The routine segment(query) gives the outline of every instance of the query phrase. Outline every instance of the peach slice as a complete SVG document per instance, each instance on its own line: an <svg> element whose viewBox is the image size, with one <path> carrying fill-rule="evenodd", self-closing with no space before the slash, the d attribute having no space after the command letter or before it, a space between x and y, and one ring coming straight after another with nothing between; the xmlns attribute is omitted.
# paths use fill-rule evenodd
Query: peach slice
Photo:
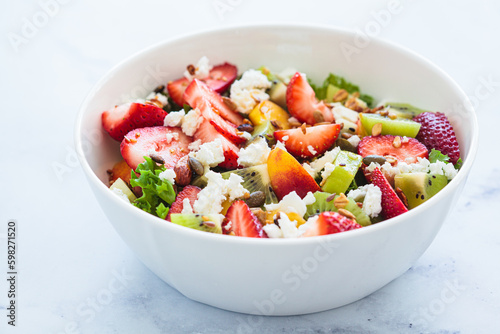
<svg viewBox="0 0 500 334"><path fill-rule="evenodd" d="M320 187L311 176L293 156L287 152L279 148L275 148L270 153L267 161L268 171L272 187L279 200L289 193L295 191L302 198L306 196L308 192L313 192L320 191Z"/></svg>

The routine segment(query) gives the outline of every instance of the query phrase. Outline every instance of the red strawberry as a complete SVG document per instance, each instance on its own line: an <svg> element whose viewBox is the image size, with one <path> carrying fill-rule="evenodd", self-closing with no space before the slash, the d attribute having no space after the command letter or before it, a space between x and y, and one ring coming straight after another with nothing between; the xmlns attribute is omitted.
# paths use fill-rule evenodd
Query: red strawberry
<svg viewBox="0 0 500 334"><path fill-rule="evenodd" d="M237 68L233 65L226 62L226 63L220 65L214 66L210 72L208 77L200 80L207 84L212 90L218 93L223 93L233 83L237 76ZM171 98L173 99L175 103L182 107L183 105L187 103L183 95L184 92L191 81L184 77L177 80L169 82L167 85L167 89Z"/></svg>
<svg viewBox="0 0 500 334"><path fill-rule="evenodd" d="M405 206L381 171L376 167L371 173L371 183L379 187L382 193L382 213L386 219L390 219L408 211L408 210Z"/></svg>
<svg viewBox="0 0 500 334"><path fill-rule="evenodd" d="M225 62L225 63L215 66L210 70L208 78L202 79L209 87L218 93L222 93L227 90L230 86L235 80L238 74L237 67L229 63Z"/></svg>
<svg viewBox="0 0 500 334"><path fill-rule="evenodd" d="M223 228L224 233L229 234L232 232L237 236L260 238L267 238L267 235L263 229L261 223L245 202L241 200L237 200L229 208L227 212L225 222Z"/></svg>
<svg viewBox="0 0 500 334"><path fill-rule="evenodd" d="M184 207L183 200L188 197L191 206L193 206L195 201L197 200L198 194L201 190L200 188L192 185L187 185L189 186L184 187L182 191L178 193L175 200L172 204L167 215L166 220L170 221L170 215L174 213L181 213Z"/></svg>
<svg viewBox="0 0 500 334"><path fill-rule="evenodd" d="M348 218L336 212L322 212L318 217L315 223L302 234L302 237L308 237L315 236L332 234L351 230L363 227L355 221Z"/></svg>
<svg viewBox="0 0 500 334"><path fill-rule="evenodd" d="M430 112L421 113L412 119L422 125L416 138L426 146L429 150L434 149L438 150L442 153L450 157L450 160L454 165L460 157L460 151L457 139L453 128L445 114L438 112L434 113Z"/></svg>
<svg viewBox="0 0 500 334"><path fill-rule="evenodd" d="M186 88L183 99L193 108L196 108L202 101L206 101L212 105L212 109L223 118L228 121L238 126L242 124L244 120L242 116L235 111L231 110L219 94L201 81L196 79Z"/></svg>
<svg viewBox="0 0 500 334"><path fill-rule="evenodd" d="M291 78L291 79L287 88L286 95L286 103L290 114L302 122L312 125L321 121L332 122L334 119L332 112L322 101L318 102L314 91L309 84L305 76L298 72ZM323 120L313 117L316 110L321 113Z"/></svg>
<svg viewBox="0 0 500 334"><path fill-rule="evenodd" d="M190 83L190 82L187 78L183 77L184 78L176 79L178 80L168 82L167 86L167 90L169 94L169 95L175 103L181 107L183 107L186 102L183 97L184 92Z"/></svg>
<svg viewBox="0 0 500 334"><path fill-rule="evenodd" d="M240 144L245 142L246 140L245 138L238 134L239 132L234 124L227 121L217 114L213 107L210 103L206 103L206 101L203 101L197 104L197 106L200 110L203 117L210 122L211 125L220 133L225 137L231 141L236 144Z"/></svg>
<svg viewBox="0 0 500 334"><path fill-rule="evenodd" d="M329 149L334 144L338 137L342 126L341 124L326 124L322 125L318 125L306 128L299 128L284 130L278 130L274 132L274 137L279 141L283 142L288 152L296 157L309 158L315 157L321 155ZM285 136L286 140L283 139ZM303 130L305 130L305 135Z"/></svg>
<svg viewBox="0 0 500 334"><path fill-rule="evenodd" d="M129 131L139 128L152 126L163 125L164 119L167 114L164 110L154 105L137 103L129 103L120 105L109 111L104 111L102 114L102 123L103 127L110 135L114 139L120 142Z"/></svg>
<svg viewBox="0 0 500 334"><path fill-rule="evenodd" d="M124 138L120 146L122 156L129 166L135 170L138 165L144 161L144 156L150 156L153 154L164 160L164 164L166 168L173 168L178 160L189 153L188 145L192 142L192 138L185 135L180 128L157 126L155 127L147 127L134 130L128 133Z"/></svg>
<svg viewBox="0 0 500 334"><path fill-rule="evenodd" d="M239 149L236 145L227 139L216 130L213 125L212 126L208 120L204 120L201 124L197 130L194 135L194 140L201 140L202 143L206 143L219 139L222 141L222 146L224 151L225 161L218 165L221 167L227 169L235 169L239 167L237 161L239 157L238 155Z"/></svg>
<svg viewBox="0 0 500 334"><path fill-rule="evenodd" d="M413 163L417 161L417 157L426 158L428 157L428 151L424 144L413 138L407 138L404 140L400 136L401 142L400 147L397 147L398 140L395 141L396 136L390 135L384 135L382 136L367 136L362 139L358 145L358 154L364 157L370 155L391 156L402 162Z"/></svg>

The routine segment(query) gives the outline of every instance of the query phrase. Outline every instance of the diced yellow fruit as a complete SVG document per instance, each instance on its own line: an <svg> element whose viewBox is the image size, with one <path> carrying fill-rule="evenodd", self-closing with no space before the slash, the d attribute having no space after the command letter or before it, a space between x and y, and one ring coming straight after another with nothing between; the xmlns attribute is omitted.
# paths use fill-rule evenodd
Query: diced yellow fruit
<svg viewBox="0 0 500 334"><path fill-rule="evenodd" d="M229 199L227 199L221 204L223 209L222 209L221 213L224 215L226 215L227 212L232 203Z"/></svg>
<svg viewBox="0 0 500 334"><path fill-rule="evenodd" d="M266 122L266 121L270 120L275 121L279 125L280 129L289 129L290 127L288 120L290 116L285 110L278 105L270 101L267 100L260 103L250 112L249 117L250 121L256 126Z"/></svg>
<svg viewBox="0 0 500 334"><path fill-rule="evenodd" d="M290 221L297 221L297 227L305 223L305 220L300 216L296 213L286 213ZM280 212L277 211L266 211L266 222L269 223L274 223L274 216Z"/></svg>

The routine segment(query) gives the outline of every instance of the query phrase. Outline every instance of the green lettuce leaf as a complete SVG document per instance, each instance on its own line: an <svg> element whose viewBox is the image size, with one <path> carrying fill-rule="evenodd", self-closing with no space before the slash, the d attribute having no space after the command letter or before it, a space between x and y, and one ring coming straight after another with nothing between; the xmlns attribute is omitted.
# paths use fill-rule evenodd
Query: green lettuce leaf
<svg viewBox="0 0 500 334"><path fill-rule="evenodd" d="M326 98L327 89L330 84L340 89L344 89L351 94L355 92L360 92L359 86L345 80L344 78L331 73L330 73L321 86L317 86L310 82L309 82L316 94L316 96L320 101ZM364 94L360 94L360 99L367 103L367 105L371 108L373 107L374 99L370 95Z"/></svg>
<svg viewBox="0 0 500 334"><path fill-rule="evenodd" d="M134 201L135 206L147 212L162 218L164 218L168 212L168 207L172 204L175 199L176 195L172 184L168 181L161 180L158 175L165 170L165 167L157 165L150 157L144 157L145 161L136 167L135 174L132 170L130 184L134 187L139 186L142 190L142 196Z"/></svg>
<svg viewBox="0 0 500 334"><path fill-rule="evenodd" d="M156 211L157 216L161 218L161 219L165 219L168 214L169 210L168 206L167 208L163 203L161 203L157 206Z"/></svg>
<svg viewBox="0 0 500 334"><path fill-rule="evenodd" d="M429 159L428 159L430 163L434 163L438 161L442 161L443 162L448 163L450 158L446 155L442 154L439 150L434 149L433 148L429 154Z"/></svg>

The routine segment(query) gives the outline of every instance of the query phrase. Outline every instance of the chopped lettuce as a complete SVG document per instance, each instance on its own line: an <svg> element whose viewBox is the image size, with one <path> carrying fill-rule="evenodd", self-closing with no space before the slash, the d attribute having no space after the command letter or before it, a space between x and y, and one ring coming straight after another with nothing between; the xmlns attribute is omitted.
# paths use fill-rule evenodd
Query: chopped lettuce
<svg viewBox="0 0 500 334"><path fill-rule="evenodd" d="M132 203L137 207L145 211L164 219L168 213L168 208L175 199L176 195L172 185L169 181L161 180L158 175L165 170L165 167L157 165L152 159L144 156L145 160L143 163L139 164L135 171L131 171L131 179L130 183L133 187L137 186L141 187L143 195Z"/></svg>
<svg viewBox="0 0 500 334"><path fill-rule="evenodd" d="M324 100L327 95L328 86L332 85L339 89L343 89L347 91L347 92L351 94L355 92L360 92L359 86L358 86L347 81L342 77L330 73L321 86L317 86L310 82L311 87L312 87L316 94L316 97L320 100ZM373 106L374 100L371 96L364 94L360 94L359 98L365 102L371 109Z"/></svg>
<svg viewBox="0 0 500 334"><path fill-rule="evenodd" d="M441 161L445 163L448 163L450 158L446 155L442 154L439 150L434 149L433 148L429 154L429 159L428 159L430 163L434 163L438 161Z"/></svg>
<svg viewBox="0 0 500 334"><path fill-rule="evenodd" d="M428 159L430 163L434 163L438 161L441 161L445 163L451 163L449 160L449 156L443 154L438 150L434 149L433 148L429 154L429 159ZM459 158L454 166L455 169L459 170L462 166L463 162L461 158Z"/></svg>

